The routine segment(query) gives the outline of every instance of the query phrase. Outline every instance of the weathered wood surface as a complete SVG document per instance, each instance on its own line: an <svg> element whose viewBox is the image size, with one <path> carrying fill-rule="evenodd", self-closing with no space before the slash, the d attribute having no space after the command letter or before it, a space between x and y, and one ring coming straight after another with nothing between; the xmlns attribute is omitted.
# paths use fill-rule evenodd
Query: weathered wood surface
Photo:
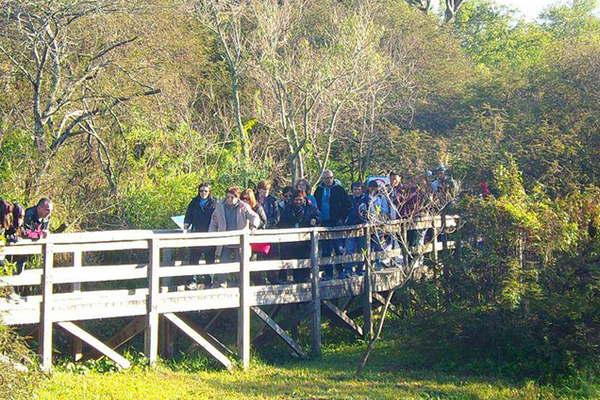
<svg viewBox="0 0 600 400"><path fill-rule="evenodd" d="M114 350L116 343L102 344L72 322L86 320L123 317L133 317L142 322L145 333L145 352L151 363L157 361L159 342L159 322L162 315L229 368L229 364L217 347L181 318L176 313L238 309L238 349L242 367L247 367L250 359L250 310L255 311L263 321L276 331L296 353L302 354L302 349L267 315L257 307L301 303L310 305L312 338L311 351L318 356L321 345L321 305L325 302L326 310L357 332L369 334L372 329L371 318L373 296L401 285L406 278L403 266L370 272L366 282L363 275L321 282L319 269L321 265L378 260L403 255L400 249L384 252L371 252L369 248L366 254L344 254L328 257L319 257L319 240L367 236L374 228L368 224L348 227L271 230L253 232L239 231L212 233L184 233L180 231L153 231L149 230L93 232L70 234L57 234L36 242L26 240L3 248L4 255L43 255L43 269L28 270L17 276L0 277L0 285L13 287L30 286L39 293L22 297L15 295L0 299L0 317L7 325L39 324L41 362L44 369L51 368L53 324L58 325L112 358L122 366L127 366ZM226 245L240 248L241 261L214 264L188 265L172 258L175 248ZM252 243L284 243L304 241L310 248L307 259L250 261ZM237 273L237 279L226 287L168 291L169 281L174 278ZM434 228L436 233L458 226L458 217L424 218L410 222L394 222L382 227L385 231L405 236L408 230ZM304 269L310 270L309 282L252 286L249 273ZM84 253L120 251L130 255L133 249L136 255L147 251L147 263L112 265L84 265ZM329 300L349 298L361 295L364 299L365 328L359 327ZM444 243L437 242L424 244L418 251L433 254L434 261L438 260L438 252L455 247L445 234ZM65 253L73 256L73 266L54 266L54 255ZM116 282L117 288L109 290L90 290L95 283ZM426 268L421 268L415 275L426 274ZM134 323L135 333L141 329L140 323Z"/></svg>
<svg viewBox="0 0 600 400"><path fill-rule="evenodd" d="M147 305L148 289L121 290L91 291L83 291L79 293L55 293L52 297L51 311L54 321L70 321L147 315ZM234 308L239 307L239 288L218 288L154 294L157 299L156 306L159 313L201 311ZM307 283L292 284L249 286L249 306L260 306L278 304L287 304L312 301L312 283ZM0 312L4 323L11 325L39 323L42 296L37 295L19 299L0 299ZM363 277L355 276L343 280L319 281L318 286L321 300L326 300L358 295L362 293ZM382 273L375 273L374 286L376 291L385 291L401 283L404 273L401 268L385 269Z"/></svg>

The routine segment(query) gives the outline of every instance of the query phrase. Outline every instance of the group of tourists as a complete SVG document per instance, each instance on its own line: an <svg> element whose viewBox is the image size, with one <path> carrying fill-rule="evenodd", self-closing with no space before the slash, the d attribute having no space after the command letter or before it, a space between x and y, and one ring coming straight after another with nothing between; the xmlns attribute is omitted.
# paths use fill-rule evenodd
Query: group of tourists
<svg viewBox="0 0 600 400"><path fill-rule="evenodd" d="M223 200L217 200L211 193L211 185L206 182L199 184L196 196L190 201L185 214L183 228L185 232L220 232L247 229L260 229L349 226L370 222L380 224L399 219L403 219L418 215L432 195L449 191L453 183L444 168L440 167L435 172L404 182L398 173L390 172L389 176L352 183L349 193L335 177L331 170L324 170L315 191L307 179L300 179L291 186L283 187L275 197L270 181L260 181L254 188L229 187ZM9 243L25 238L33 240L44 238L48 235L49 221L53 207L52 201L42 197L35 206L25 209L21 205L0 199L0 235ZM257 243L252 245L252 258L265 260L274 259L299 259L308 258L310 250L309 242L293 242L281 244ZM239 261L241 255L239 245L198 247L190 249L189 260L192 265L198 265L202 259L206 264L214 264L217 259L223 263ZM362 237L351 237L346 239L321 240L319 244L321 256L328 257L361 253L367 246L366 239ZM340 278L363 273L363 263L358 261L326 265L322 268L324 281L333 279L335 275ZM398 238L394 235L373 233L369 245L372 250L380 251L386 248L399 248ZM263 279L272 283L280 283L288 279L287 273L282 271L278 273L263 274ZM409 245L424 244L425 231L409 231ZM306 281L309 276L308 269L293 270L294 281ZM210 285L225 286L227 281L226 276L216 274Z"/></svg>
<svg viewBox="0 0 600 400"><path fill-rule="evenodd" d="M271 183L265 180L258 183L255 189L249 188L243 190L238 187L228 187L224 200L218 201L212 196L210 183L200 183L196 196L189 202L184 219L184 230L194 232L216 232L249 229L299 228L320 226L331 227L362 224L368 222L382 223L392 220L414 216L422 211L427 194L447 191L450 180L442 167L433 173L431 182L425 180L428 190L414 180L403 183L400 174L390 172L388 185L378 179L369 180L366 184L362 182L353 182L348 193L330 170L325 170L314 192L306 179L299 179L294 185L283 187L278 198L273 195ZM284 243L278 246L269 244L253 244L253 257L260 259L300 259L308 257L310 248L307 242ZM240 252L238 245L217 247L200 247L191 249L190 262L197 265L202 258L208 264L214 263L217 257L222 262L231 262L239 260ZM355 237L346 239L320 240L320 250L323 257L360 253L366 246L365 238ZM363 262L350 262L324 266L322 279L329 280L336 274L340 279L363 272ZM374 235L369 246L376 251L380 251L387 245L398 248L399 244L393 236ZM286 273L269 274L265 279L275 283L286 281ZM294 281L308 280L308 270L293 270ZM425 232L412 233L410 240L414 244L423 244ZM222 278L211 281L211 285L224 285Z"/></svg>

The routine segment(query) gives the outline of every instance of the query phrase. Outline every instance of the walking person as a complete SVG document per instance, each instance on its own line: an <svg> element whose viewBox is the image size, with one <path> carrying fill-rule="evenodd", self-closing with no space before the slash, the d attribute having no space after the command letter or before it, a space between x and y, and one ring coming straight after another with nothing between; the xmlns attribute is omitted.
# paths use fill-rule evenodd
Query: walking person
<svg viewBox="0 0 600 400"><path fill-rule="evenodd" d="M309 181L305 178L301 178L295 183L294 188L299 191L302 191L306 193L306 198L308 203L316 207L317 207L317 202L315 196L311 194L312 192L312 188Z"/></svg>
<svg viewBox="0 0 600 400"><path fill-rule="evenodd" d="M191 200L186 210L184 221L184 230L194 232L208 232L211 219L216 205L216 201L210 193L210 183L204 182L199 184L197 191L197 195ZM190 248L190 265L198 265L201 258L203 257L206 264L215 264L215 246L202 246L200 247L194 247ZM187 286L191 289L197 288L200 282L198 277L194 276Z"/></svg>
<svg viewBox="0 0 600 400"><path fill-rule="evenodd" d="M247 229L249 227L252 229L257 229L261 223L259 215L251 209L248 204L240 200L241 190L237 187L231 187L227 189L226 198L222 201L217 203L214 211L212 215L209 227L209 232L222 232ZM216 254L219 258L221 263L235 262L240 260L240 251L239 246L219 246L216 250ZM217 274L213 280L213 285L217 285L223 287L227 287L227 281L224 274Z"/></svg>
<svg viewBox="0 0 600 400"><path fill-rule="evenodd" d="M257 198L258 202L262 207L266 215L266 223L264 227L266 229L271 229L277 227L279 222L280 214L280 210L277 203L278 203L277 198L271 194L271 182L265 180L258 183L257 188L258 196Z"/></svg>
<svg viewBox="0 0 600 400"><path fill-rule="evenodd" d="M349 197L346 191L339 182L335 180L333 172L327 169L323 172L321 181L315 192L316 202L321 215L321 225L327 227L332 227L341 226L346 219L351 206ZM338 255L343 254L343 240L337 239L320 241L321 249L321 255L325 257L330 257L336 254ZM333 265L330 264L323 267L325 280L333 279ZM338 273L341 273L341 267L338 267Z"/></svg>
<svg viewBox="0 0 600 400"><path fill-rule="evenodd" d="M318 209L307 201L305 192L294 190L292 195L291 202L288 202L281 215L280 228L293 228L312 227L317 226L320 222L320 214ZM306 242L291 242L282 247L282 259L306 259L310 257L310 244ZM310 272L306 269L293 269L294 283L307 282Z"/></svg>
<svg viewBox="0 0 600 400"><path fill-rule="evenodd" d="M364 190L364 186L362 182L353 182L351 186L351 207L346 221L346 225L358 225L368 222L368 196ZM360 254L365 247L365 237L348 237L345 242L345 254L350 255L355 255ZM345 277L353 274L352 268L356 267L356 274L362 274L364 269L364 263L361 261L352 261L346 265L342 273L344 278Z"/></svg>

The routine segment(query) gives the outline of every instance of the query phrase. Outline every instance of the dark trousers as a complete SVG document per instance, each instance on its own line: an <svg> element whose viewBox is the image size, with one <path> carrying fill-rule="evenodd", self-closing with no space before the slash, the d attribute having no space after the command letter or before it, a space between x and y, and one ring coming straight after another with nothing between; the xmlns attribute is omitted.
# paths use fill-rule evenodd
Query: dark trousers
<svg viewBox="0 0 600 400"><path fill-rule="evenodd" d="M208 264L215 264L215 246L206 246L204 247L194 247L190 249L190 254L189 261L191 265L198 265L201 258L204 257L205 263ZM213 282L210 276L206 276L202 279L198 276L193 276L193 280L198 283L203 283L209 285Z"/></svg>
<svg viewBox="0 0 600 400"><path fill-rule="evenodd" d="M319 241L320 252L322 257L331 257L335 255L342 255L344 252L344 239L333 239L329 240L323 240ZM322 267L323 273L325 279L332 279L334 266L333 264L327 264ZM328 227L334 227L339 225L334 221L324 221L321 226ZM343 272L344 266L340 264L336 264L336 269L339 273Z"/></svg>
<svg viewBox="0 0 600 400"><path fill-rule="evenodd" d="M292 242L288 243L281 243L281 259L287 260L292 259L306 259L310 257L310 242ZM310 270L305 268L303 269L294 269L292 273L293 275L294 283L308 282L310 275Z"/></svg>

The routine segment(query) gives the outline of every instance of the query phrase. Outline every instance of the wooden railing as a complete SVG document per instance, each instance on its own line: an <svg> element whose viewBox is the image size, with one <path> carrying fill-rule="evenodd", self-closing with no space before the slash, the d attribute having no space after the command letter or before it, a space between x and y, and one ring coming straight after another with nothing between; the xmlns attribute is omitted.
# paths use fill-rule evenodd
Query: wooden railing
<svg viewBox="0 0 600 400"><path fill-rule="evenodd" d="M159 316L163 316L197 342L228 368L232 366L227 357L175 314L191 311L238 308L238 349L242 367L247 367L250 359L250 317L252 309L268 324L258 307L263 305L308 302L312 303L312 352L320 353L321 301L343 296L369 294L388 289L403 279L400 272L385 279L364 275L330 281L320 281L319 266L364 260L365 254L350 254L327 257L319 257L319 241L372 235L374 227L365 225L330 228L309 228L209 233L185 233L174 231L133 230L55 234L36 242L24 241L5 247L3 253L7 258L40 255L42 268L25 270L19 275L0 277L0 286L12 286L17 294L27 287L29 295L13 295L0 301L0 317L7 325L39 324L39 341L42 366L49 370L52 364L52 332L54 323L86 342L124 367L130 364L112 349L76 325L72 321L119 317L143 316L145 320L145 353L152 364L158 359ZM235 262L192 265L172 260L177 250L201 246L233 246L240 249L240 260ZM310 241L310 250L304 259L251 261L251 243L286 243ZM174 278L218 274L237 274L237 287L213 288L189 291L173 290L169 280ZM457 226L458 217L447 216L396 222L384 226L387 231L403 234L412 229L432 229L437 233ZM310 281L255 286L251 284L250 273L296 269L310 269ZM130 253L130 258L143 258L142 262L105 265L83 265L87 255L98 253L107 256L114 251ZM438 251L454 247L447 234L440 243L434 233L435 240L421 249L421 253L432 253L436 262ZM374 259L384 256L402 255L401 249L378 253L367 250L367 257ZM111 282L111 287L102 289L97 284ZM370 307L365 315L365 323L370 323ZM58 261L65 263L68 258L70 266L54 265Z"/></svg>

